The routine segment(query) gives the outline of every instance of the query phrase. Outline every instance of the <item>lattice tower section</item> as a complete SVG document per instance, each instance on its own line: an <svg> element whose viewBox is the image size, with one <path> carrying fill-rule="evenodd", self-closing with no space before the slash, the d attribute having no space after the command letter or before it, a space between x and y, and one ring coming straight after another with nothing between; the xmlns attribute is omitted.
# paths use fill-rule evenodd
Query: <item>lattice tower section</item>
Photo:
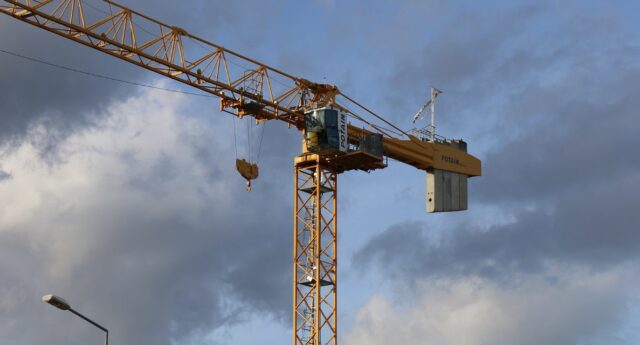
<svg viewBox="0 0 640 345"><path fill-rule="evenodd" d="M314 345L337 344L337 174L335 170L317 161L307 161L295 165L295 196L293 288L293 345Z"/></svg>

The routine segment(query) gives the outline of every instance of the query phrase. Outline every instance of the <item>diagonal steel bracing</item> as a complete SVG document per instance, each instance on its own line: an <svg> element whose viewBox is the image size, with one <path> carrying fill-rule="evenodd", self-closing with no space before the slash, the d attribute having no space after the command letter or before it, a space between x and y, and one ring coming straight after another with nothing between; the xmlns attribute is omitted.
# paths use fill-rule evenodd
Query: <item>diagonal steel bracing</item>
<svg viewBox="0 0 640 345"><path fill-rule="evenodd" d="M294 280L293 345L321 345L337 343L337 230L337 172L329 166L318 161L305 161L296 163L295 178L294 261L293 270Z"/></svg>

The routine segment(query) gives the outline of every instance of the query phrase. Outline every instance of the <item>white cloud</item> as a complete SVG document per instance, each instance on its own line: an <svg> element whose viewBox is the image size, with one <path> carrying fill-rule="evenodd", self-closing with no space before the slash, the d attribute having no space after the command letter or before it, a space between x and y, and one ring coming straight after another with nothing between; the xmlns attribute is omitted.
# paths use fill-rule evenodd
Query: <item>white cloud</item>
<svg viewBox="0 0 640 345"><path fill-rule="evenodd" d="M165 93L151 93L112 106L102 121L95 127L72 135L59 145L57 154L61 160L52 164L41 157L35 144L26 142L16 150L2 157L4 167L12 173L13 178L0 185L0 232L22 231L26 228L34 246L45 246L51 257L50 274L68 278L74 265L82 263L84 256L89 254L112 229L104 222L111 215L122 214L146 204L150 206L142 210L151 218L170 213L189 213L202 208L202 203L213 196L219 200L230 200L231 189L222 180L203 183L209 173L195 155L195 151L183 137L206 134L214 147L218 146L212 134L198 125L197 120L179 115L178 110L183 98ZM168 160L174 166L184 167L171 172L172 176L159 182L150 180L164 160ZM32 130L38 137L47 136L47 128L37 127ZM149 191L136 186L136 182L153 184ZM221 203L215 206L222 211L227 204ZM62 254L73 252L74 257ZM81 218L81 214L93 216Z"/></svg>
<svg viewBox="0 0 640 345"><path fill-rule="evenodd" d="M197 340L221 325L233 325L241 311L261 311L278 315L281 294L286 295L289 290L247 284L244 277L253 276L262 281L288 272L287 252L281 249L289 243L289 232L276 233L272 228L283 229L290 221L290 215L271 215L269 224L259 223L269 210L259 211L267 197L272 207L279 207L280 194L244 193L244 183L233 168L233 136L224 128L215 127L210 120L185 114L188 104L183 96L154 91L109 106L96 125L76 132L57 144L52 158L42 156L38 144L50 129L40 126L32 129L29 139L16 147L0 148L1 168L12 176L0 182L0 340L15 344L73 344L95 338L90 329L73 335L54 331L65 326L58 313L47 309L44 313L38 297L51 292L60 294L112 328L114 342L168 344L172 341ZM37 331L24 333L32 325L38 325ZM260 262L262 271L256 271L253 262ZM76 327L77 320L69 320L69 327ZM258 188L269 188L266 181Z"/></svg>
<svg viewBox="0 0 640 345"><path fill-rule="evenodd" d="M448 345L553 344L580 344L584 341L598 339L612 339L621 319L627 316L628 299L639 279L637 275L629 275L629 270L615 270L597 273L578 270L558 270L554 275L522 275L506 286L484 278L463 278L424 282L415 290L399 294L393 299L380 295L375 296L359 311L355 325L346 335L345 344L425 344ZM631 339L617 339L618 343L631 344Z"/></svg>

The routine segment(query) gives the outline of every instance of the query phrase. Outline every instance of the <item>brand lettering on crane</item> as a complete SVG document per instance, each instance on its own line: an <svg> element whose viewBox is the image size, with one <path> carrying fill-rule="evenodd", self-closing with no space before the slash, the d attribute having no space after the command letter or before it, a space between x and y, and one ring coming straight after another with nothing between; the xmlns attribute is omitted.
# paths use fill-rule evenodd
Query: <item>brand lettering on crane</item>
<svg viewBox="0 0 640 345"><path fill-rule="evenodd" d="M453 164L460 165L460 163L458 159L453 157L443 155L442 158L441 156L442 161Z"/></svg>
<svg viewBox="0 0 640 345"><path fill-rule="evenodd" d="M339 139L339 150L345 152L348 150L348 144L347 121L347 117L345 113L343 112L339 112L339 121L338 125Z"/></svg>

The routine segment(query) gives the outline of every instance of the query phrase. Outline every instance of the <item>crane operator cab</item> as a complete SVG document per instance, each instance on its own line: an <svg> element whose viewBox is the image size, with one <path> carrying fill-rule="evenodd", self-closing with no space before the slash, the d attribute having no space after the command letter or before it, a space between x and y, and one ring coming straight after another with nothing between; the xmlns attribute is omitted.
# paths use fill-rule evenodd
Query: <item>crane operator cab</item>
<svg viewBox="0 0 640 345"><path fill-rule="evenodd" d="M304 138L307 151L318 155L337 168L338 172L353 170L369 171L386 167L383 155L383 140L381 134L373 133L355 137L349 133L348 117L346 112L330 107L324 107L311 110L305 113L305 119Z"/></svg>
<svg viewBox="0 0 640 345"><path fill-rule="evenodd" d="M322 155L329 155L348 151L347 116L344 112L328 107L313 109L312 111L305 113L305 138L307 149L312 152Z"/></svg>

